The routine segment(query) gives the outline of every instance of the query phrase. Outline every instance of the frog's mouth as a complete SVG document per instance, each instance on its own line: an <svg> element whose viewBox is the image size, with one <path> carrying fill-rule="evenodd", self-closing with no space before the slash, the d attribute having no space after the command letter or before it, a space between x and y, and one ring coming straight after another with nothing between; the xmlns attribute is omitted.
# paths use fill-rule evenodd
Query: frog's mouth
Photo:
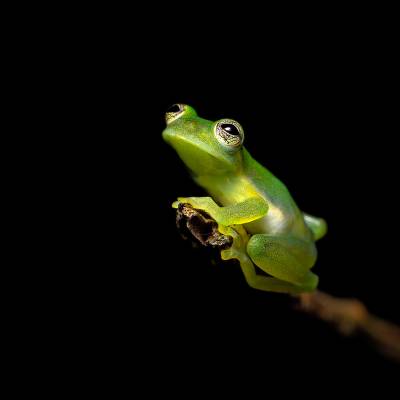
<svg viewBox="0 0 400 400"><path fill-rule="evenodd" d="M210 146L200 141L193 140L182 135L164 133L163 131L163 137L166 142L172 146L184 163L194 176L205 175L216 175L234 171L236 165L229 155L222 152L217 152Z"/></svg>

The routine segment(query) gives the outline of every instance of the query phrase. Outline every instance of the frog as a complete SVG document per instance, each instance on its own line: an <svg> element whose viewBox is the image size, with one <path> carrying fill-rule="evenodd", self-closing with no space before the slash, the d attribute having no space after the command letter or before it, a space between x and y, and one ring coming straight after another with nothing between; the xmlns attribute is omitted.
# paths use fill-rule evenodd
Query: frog
<svg viewBox="0 0 400 400"><path fill-rule="evenodd" d="M317 218L300 210L286 186L265 167L255 160L244 146L244 130L240 123L233 119L227 118L211 121L200 117L191 105L177 103L170 107L165 114L166 126L162 133L162 137L176 152L185 165L194 181L198 185L206 192L207 196L197 197L179 197L172 204L173 209L183 205L188 205L209 215L218 225L218 231L233 238L232 245L220 251L222 260L237 259L246 281L250 287L258 290L296 295L315 291L319 282L318 276L312 271L317 259L316 242L327 234L327 222L322 218Z"/></svg>

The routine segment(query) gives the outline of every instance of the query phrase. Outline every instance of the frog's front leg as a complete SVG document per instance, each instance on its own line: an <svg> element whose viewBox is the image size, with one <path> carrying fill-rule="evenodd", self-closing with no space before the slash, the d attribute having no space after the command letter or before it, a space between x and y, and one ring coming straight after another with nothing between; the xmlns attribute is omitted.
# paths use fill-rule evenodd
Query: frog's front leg
<svg viewBox="0 0 400 400"><path fill-rule="evenodd" d="M223 260L236 259L239 261L242 271L249 286L256 289L266 291L295 294L304 291L297 286L279 279L272 277L263 276L257 274L256 269L251 259L247 254L247 248L249 237L247 233L243 227L239 225L235 225L232 227L223 226L219 225L218 229L220 232L233 238L233 244L229 249L221 251L221 256Z"/></svg>
<svg viewBox="0 0 400 400"><path fill-rule="evenodd" d="M252 197L245 200L245 201L224 207L219 207L211 197L190 197L186 198L182 197L173 203L173 208L178 208L179 203L189 203L193 208L205 211L219 224L222 225L227 226L247 223L263 217L268 212L268 206L265 200L261 197Z"/></svg>

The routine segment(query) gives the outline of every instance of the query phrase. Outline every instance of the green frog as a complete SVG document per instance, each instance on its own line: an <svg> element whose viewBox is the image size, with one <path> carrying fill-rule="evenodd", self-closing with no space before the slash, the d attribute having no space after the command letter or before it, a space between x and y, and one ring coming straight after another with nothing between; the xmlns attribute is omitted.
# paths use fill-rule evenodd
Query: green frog
<svg viewBox="0 0 400 400"><path fill-rule="evenodd" d="M210 196L202 197L180 197L172 204L176 209L180 203L190 204L193 208L204 211L216 221L220 232L233 238L232 247L221 251L222 260L238 259L247 283L254 289L295 294L314 291L318 284L318 277L311 270L317 259L316 241L323 237L327 231L327 225L325 221L302 212L297 206L285 185L252 157L243 145L244 139L244 130L237 121L225 118L217 121L210 121L199 117L194 109L188 105L175 104L166 113L166 127L162 134L164 140L174 148L190 172L195 182L203 188ZM264 272L260 274L257 267Z"/></svg>

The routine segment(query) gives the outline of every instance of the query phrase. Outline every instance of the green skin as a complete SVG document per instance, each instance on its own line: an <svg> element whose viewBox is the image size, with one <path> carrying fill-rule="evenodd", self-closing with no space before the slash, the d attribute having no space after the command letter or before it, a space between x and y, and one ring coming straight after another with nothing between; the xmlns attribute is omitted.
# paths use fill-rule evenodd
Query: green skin
<svg viewBox="0 0 400 400"><path fill-rule="evenodd" d="M172 205L176 209L180 203L187 203L196 209L203 210L216 220L220 232L234 238L231 248L221 251L222 260L238 259L247 282L252 287L260 290L295 294L315 290L318 284L318 277L310 271L316 261L317 255L315 241L325 235L327 228L325 221L306 214L300 211L284 184L275 177L264 167L254 160L243 146L244 135L241 126L235 121L226 119L213 122L198 117L194 109L186 105L175 105L175 110L166 114L167 126L163 133L164 140L174 148L191 173L196 183L205 189L211 197L194 197L180 198ZM221 123L237 126L236 135L231 135L225 131L221 131ZM256 266L270 276L257 274Z"/></svg>

